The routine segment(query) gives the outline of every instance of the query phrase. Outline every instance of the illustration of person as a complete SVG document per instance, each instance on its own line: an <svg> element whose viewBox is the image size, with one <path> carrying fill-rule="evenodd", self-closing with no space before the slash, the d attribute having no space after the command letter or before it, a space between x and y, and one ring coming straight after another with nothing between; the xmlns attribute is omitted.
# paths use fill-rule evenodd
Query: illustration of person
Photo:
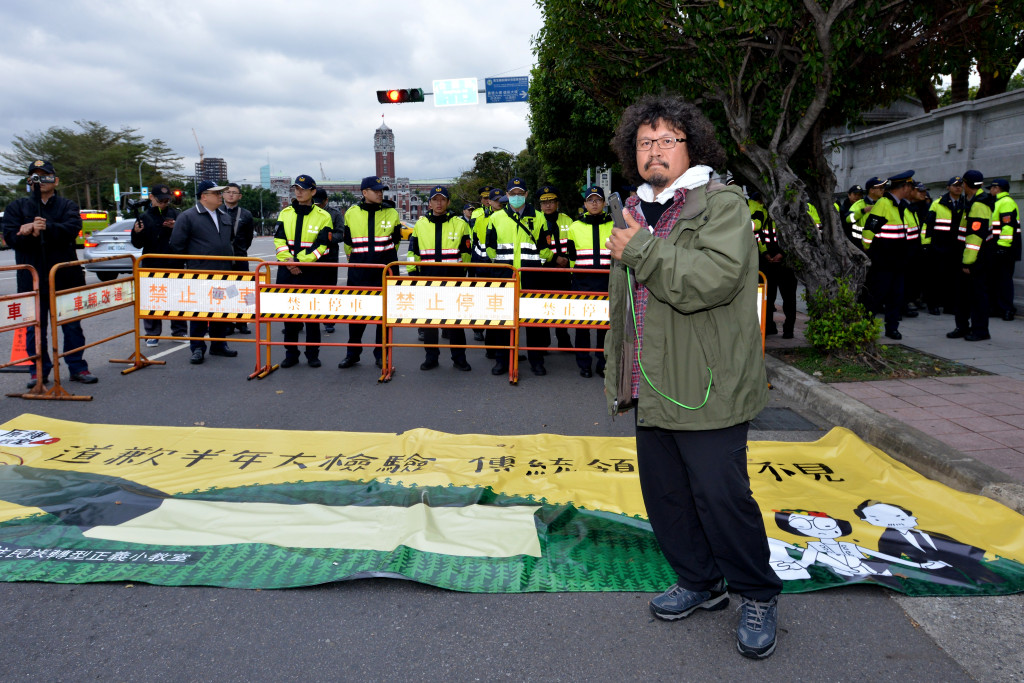
<svg viewBox="0 0 1024 683"><path fill-rule="evenodd" d="M878 542L878 551L916 562L939 561L946 565L933 571L929 579L939 583L964 586L969 586L975 583L1000 583L1004 580L984 566L984 550L958 541L948 536L918 528L918 521L911 511L898 505L875 500L866 500L853 510L859 518L875 526L885 528Z"/></svg>
<svg viewBox="0 0 1024 683"><path fill-rule="evenodd" d="M852 527L849 521L834 518L822 512L797 510L775 510L776 524L783 530L793 534L817 539L817 541L809 541L800 558L792 559L789 566L782 569L806 568L817 562L839 576L855 578L862 577L892 577L891 571L884 564L865 561L870 557L893 564L929 570L947 566L943 561L914 562L860 546L854 543L835 540L851 533Z"/></svg>

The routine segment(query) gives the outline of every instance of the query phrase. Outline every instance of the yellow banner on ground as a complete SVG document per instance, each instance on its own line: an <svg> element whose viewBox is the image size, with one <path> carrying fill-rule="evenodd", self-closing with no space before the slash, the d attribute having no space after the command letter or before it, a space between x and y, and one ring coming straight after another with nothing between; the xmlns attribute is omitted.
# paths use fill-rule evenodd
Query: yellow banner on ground
<svg viewBox="0 0 1024 683"><path fill-rule="evenodd" d="M156 583L263 586L304 585L356 575L399 575L461 590L648 590L666 580L666 572L644 515L633 439L552 435L493 436L414 429L401 434L126 426L76 423L25 414L0 427L0 477L0 580L113 580L133 573L87 573L90 557L98 564L151 562L147 573L137 579ZM792 592L866 580L917 594L1003 593L1024 590L1024 518L988 498L961 493L917 474L839 427L814 443L751 442L747 460L752 490L764 514L773 567ZM239 584L238 569L228 570L224 553L252 543L254 556L229 562L263 562L290 548L324 549L323 559L302 552L310 573ZM563 533L566 510L603 532L580 536ZM478 560L500 562L504 575L477 580ZM569 579L559 573L570 551L589 555L573 561ZM180 565L175 575L158 573L153 558ZM53 573L53 560L79 563L64 575ZM27 561L49 561L45 572ZM512 560L530 565L534 578ZM580 562L593 569L579 577ZM198 574L181 573L187 563Z"/></svg>

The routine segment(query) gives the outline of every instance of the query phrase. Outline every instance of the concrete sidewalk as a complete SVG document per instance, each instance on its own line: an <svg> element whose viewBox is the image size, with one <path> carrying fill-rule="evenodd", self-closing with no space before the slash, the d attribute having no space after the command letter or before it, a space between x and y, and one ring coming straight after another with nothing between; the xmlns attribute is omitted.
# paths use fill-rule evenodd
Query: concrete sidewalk
<svg viewBox="0 0 1024 683"><path fill-rule="evenodd" d="M955 377L824 384L773 358L768 358L769 379L774 389L789 397L801 399L807 407L840 426L848 427L862 438L925 475L962 490L987 495L1024 514L1024 317L1007 322L995 317L990 320L990 341L969 342L944 336L955 327L952 315L933 316L923 311L915 318L904 318L899 328L903 338L899 343L883 338L883 343L897 343L946 359L956 361L993 374L984 376ZM767 337L767 351L807 345L802 333L807 321L801 298L794 340L784 340L777 336ZM775 316L781 329L781 311Z"/></svg>

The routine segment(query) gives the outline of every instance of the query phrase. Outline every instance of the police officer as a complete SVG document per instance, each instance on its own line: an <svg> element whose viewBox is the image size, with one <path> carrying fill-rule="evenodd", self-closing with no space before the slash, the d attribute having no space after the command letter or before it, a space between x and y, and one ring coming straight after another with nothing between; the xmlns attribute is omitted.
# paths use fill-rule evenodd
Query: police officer
<svg viewBox="0 0 1024 683"><path fill-rule="evenodd" d="M397 261L397 253L401 235L401 224L399 215L392 203L384 201L384 191L390 188L378 177L370 176L362 179L361 190L363 201L349 208L344 215L344 248L349 264L385 264ZM352 286L364 286L381 287L383 283L383 270L372 268L348 268L347 273L347 285ZM338 367L344 369L351 368L359 362L365 324L349 324L349 345L347 354ZM375 339L378 346L374 347L373 353L377 367L382 367L382 325L376 325Z"/></svg>
<svg viewBox="0 0 1024 683"><path fill-rule="evenodd" d="M887 182L887 189L879 200L874 204L862 230L862 245L871 258L869 276L874 312L884 312L886 337L896 340L903 339L898 327L903 307L905 268L910 242L905 215L909 208L904 202L913 187L913 170L890 176ZM915 224L914 240L920 238Z"/></svg>
<svg viewBox="0 0 1024 683"><path fill-rule="evenodd" d="M1021 261L1021 239L1020 218L1018 204L1009 196L1009 181L1004 178L996 178L989 187L989 192L995 199L991 226L996 242L992 272L992 283L991 292L995 309L1005 322L1014 320L1016 309L1013 304L1013 275L1016 262Z"/></svg>
<svg viewBox="0 0 1024 683"><path fill-rule="evenodd" d="M752 224L759 250L759 268L765 275L767 287L767 297L768 315L765 326L765 335L774 335L779 332L773 317L777 295L781 293L784 318L783 327L783 339L792 339L794 335L797 282L794 271L785 264L785 255L779 243L777 231L761 200L761 193L751 189L748 204L751 214Z"/></svg>
<svg viewBox="0 0 1024 683"><path fill-rule="evenodd" d="M447 277L466 277L466 267L416 267L419 262L432 262L456 264L469 263L472 251L469 225L463 218L448 210L450 199L449 189L439 185L431 188L429 200L430 213L418 219L409 238L408 264L407 271L412 274L442 278ZM449 339L452 344L451 355L454 367L461 371L470 371L471 367L467 362L465 348L457 348L466 344L465 330L461 328L450 329ZM438 368L439 348L430 345L437 344L439 335L436 327L424 328L424 341L427 346L425 360L419 368L425 371Z"/></svg>
<svg viewBox="0 0 1024 683"><path fill-rule="evenodd" d="M7 245L15 250L15 263L33 266L38 274L40 309L38 313L41 336L39 347L42 355L43 383L47 382L52 363L47 342L47 330L50 319L49 302L50 297L49 274L52 267L59 263L77 260L76 241L82 227L79 207L73 202L57 194L59 179L50 161L36 160L29 165L26 181L31 196L18 198L7 205L2 220L3 238ZM99 381L90 372L81 350L64 356L73 381L91 384ZM55 277L55 286L59 290L86 285L84 270L79 266L60 268ZM64 352L81 347L86 344L80 321L72 321L61 325ZM18 292L34 292L31 273L20 269L16 276ZM30 357L36 353L35 326L28 326L26 337L26 352ZM39 380L32 365L32 377L26 386L31 389L37 386Z"/></svg>
<svg viewBox="0 0 1024 683"><path fill-rule="evenodd" d="M328 236L333 226L330 214L312 203L317 186L310 175L299 175L292 186L294 197L291 205L280 212L275 230L274 242L277 261L288 264L277 269L277 283L283 285L311 285L322 284L323 276L315 267L301 267L306 263L316 263L328 252ZM318 322L289 322L284 322L284 342L296 343L300 332L305 324L306 339L305 353L309 367L319 368L322 364L319 358L320 329ZM285 358L280 364L283 369L299 364L299 351L296 345L286 346Z"/></svg>
<svg viewBox="0 0 1024 683"><path fill-rule="evenodd" d="M341 212L337 209L329 206L329 199L327 191L322 188L317 188L314 195L314 203L330 215L333 228L327 236L329 242L327 251L319 261L323 263L339 263L340 245L343 239L343 230L344 220ZM338 280L338 268L316 268L316 272L320 277L320 284L328 286L337 286ZM335 333L335 322L325 322L323 326L326 333L331 334Z"/></svg>
<svg viewBox="0 0 1024 683"><path fill-rule="evenodd" d="M954 176L947 182L947 192L931 203L925 217L925 238L928 244L924 265L925 296L929 314L939 315L943 307L946 313L952 313L956 308L955 284L959 278L964 246L964 242L959 229L964 209L963 182L961 176Z"/></svg>
<svg viewBox="0 0 1024 683"><path fill-rule="evenodd" d="M570 226L573 222L571 218L560 211L560 200L558 191L555 186L548 184L541 186L538 192L539 204L549 233L552 237L552 245L553 259L544 265L554 268L569 268L570 262L567 253ZM544 273L544 289L551 291L568 291L571 285L571 279L568 273L562 272ZM559 348L573 348L567 328L555 327L556 342ZM545 332L547 339L545 346L550 345L550 332Z"/></svg>
<svg viewBox="0 0 1024 683"><path fill-rule="evenodd" d="M501 210L496 212L490 217L486 237L487 253L492 262L507 264L516 267L539 267L553 258L551 248L552 238L546 227L546 221L526 202L528 191L522 178L514 177L508 182L507 189L508 204ZM527 355L533 375L547 375L540 347L543 340L543 331L536 327L526 327ZM485 342L490 346L507 346L510 342L509 331L488 328ZM494 376L508 373L507 356L504 351L496 351L497 360L491 371ZM521 286L525 289L537 289L541 279L536 272L522 273Z"/></svg>
<svg viewBox="0 0 1024 683"><path fill-rule="evenodd" d="M863 199L864 195L864 190L862 186L855 184L849 188L847 195L840 205L838 210L841 217L843 217L844 226L849 224L845 219L854 204Z"/></svg>
<svg viewBox="0 0 1024 683"><path fill-rule="evenodd" d="M947 338L962 338L966 341L980 341L990 339L988 323L989 317L988 276L996 243L990 226L994 199L991 195L980 191L983 184L983 174L977 170L968 170L963 176L965 199L964 213L961 222L961 231L965 237L960 276L957 285L957 306L955 315L956 329L946 334Z"/></svg>
<svg viewBox="0 0 1024 683"><path fill-rule="evenodd" d="M862 233L863 226L867 219L874 204L884 194L885 181L876 177L871 177L865 184L867 191L867 196L853 203L850 208L848 213L844 215L844 223L847 227L847 235L859 249L863 250Z"/></svg>
<svg viewBox="0 0 1024 683"><path fill-rule="evenodd" d="M149 199L150 205L134 224L131 236L131 242L134 247L141 248L143 254L167 254L171 251L169 242L175 220L179 214L176 208L170 205L172 194L170 188L162 183L151 187ZM169 259L148 259L142 262L145 267L154 268L179 268L182 264ZM162 320L144 319L142 322L147 336L160 336L162 332ZM182 320L171 320L170 325L172 336L179 337L187 337L187 323ZM147 348L159 346L159 339L146 339Z"/></svg>
<svg viewBox="0 0 1024 683"><path fill-rule="evenodd" d="M609 273L587 273L588 270L608 270L611 266L610 251L606 245L613 228L612 218L605 211L605 194L602 187L593 184L585 190L584 206L587 212L581 219L572 223L569 228L566 250L573 269L571 285L572 291L608 293ZM575 353L580 376L586 378L593 377L591 351L580 350ZM591 335L588 326L576 329L576 349L591 349ZM603 351L597 351L597 375L604 377L605 357ZM596 336L596 348L603 348L606 330L598 329Z"/></svg>
<svg viewBox="0 0 1024 683"><path fill-rule="evenodd" d="M904 300L902 316L912 318L918 317L918 306L922 293L922 263L924 246L922 225L927 205L927 190L923 183L914 182L911 186L906 198L902 199L901 206L907 233L907 259L905 269Z"/></svg>

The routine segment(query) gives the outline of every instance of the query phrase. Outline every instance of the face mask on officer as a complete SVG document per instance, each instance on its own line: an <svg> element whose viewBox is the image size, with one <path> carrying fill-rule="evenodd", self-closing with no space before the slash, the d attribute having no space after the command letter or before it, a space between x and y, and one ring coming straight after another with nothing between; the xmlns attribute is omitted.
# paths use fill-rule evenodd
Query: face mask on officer
<svg viewBox="0 0 1024 683"><path fill-rule="evenodd" d="M526 199L526 194L509 194L508 197L509 204L512 208L517 210L521 208L525 205Z"/></svg>

